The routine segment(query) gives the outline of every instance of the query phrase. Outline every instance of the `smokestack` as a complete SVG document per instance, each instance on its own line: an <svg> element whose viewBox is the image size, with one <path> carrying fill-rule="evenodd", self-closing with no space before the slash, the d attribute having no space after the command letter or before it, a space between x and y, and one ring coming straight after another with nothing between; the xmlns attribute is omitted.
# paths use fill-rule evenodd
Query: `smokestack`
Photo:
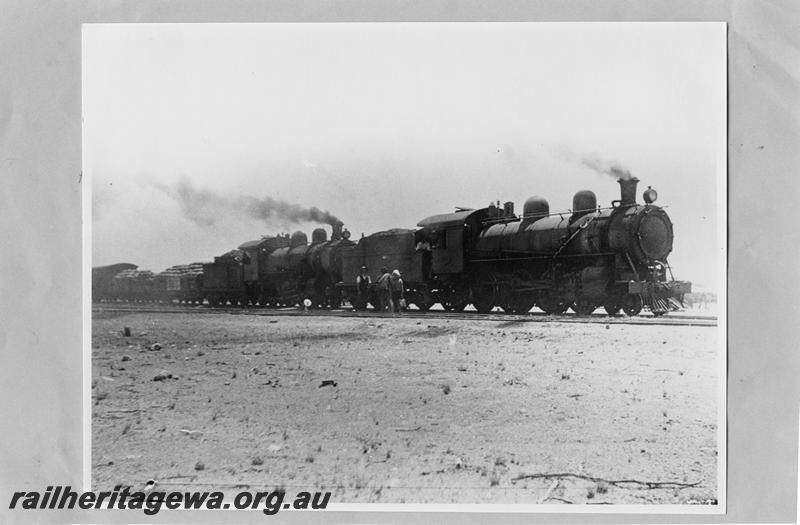
<svg viewBox="0 0 800 525"><path fill-rule="evenodd" d="M332 225L332 231L331 240L336 241L334 240L339 240L342 238L343 224L342 222L334 222Z"/></svg>
<svg viewBox="0 0 800 525"><path fill-rule="evenodd" d="M620 201L623 206L636 205L636 190L639 179L635 177L631 177L629 178L620 178L616 180L620 184L621 192L621 197Z"/></svg>

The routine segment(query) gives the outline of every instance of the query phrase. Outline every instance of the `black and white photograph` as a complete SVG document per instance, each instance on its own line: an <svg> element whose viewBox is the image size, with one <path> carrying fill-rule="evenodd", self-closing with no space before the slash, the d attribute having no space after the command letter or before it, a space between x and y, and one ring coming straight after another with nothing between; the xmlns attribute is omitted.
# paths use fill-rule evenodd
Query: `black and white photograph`
<svg viewBox="0 0 800 525"><path fill-rule="evenodd" d="M91 286L83 304L91 326L85 342L86 471L92 490L193 491L314 493L313 503L333 509L576 512L725 513L726 503L727 48L725 22L585 22L409 23L87 23L82 26L82 172Z"/></svg>

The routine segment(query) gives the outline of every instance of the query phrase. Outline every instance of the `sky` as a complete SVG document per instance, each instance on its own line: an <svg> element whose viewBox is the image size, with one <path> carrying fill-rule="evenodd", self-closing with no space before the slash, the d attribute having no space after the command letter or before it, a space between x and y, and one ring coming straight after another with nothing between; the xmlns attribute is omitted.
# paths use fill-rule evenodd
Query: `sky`
<svg viewBox="0 0 800 525"><path fill-rule="evenodd" d="M92 266L127 261L157 272L176 264L210 260L248 240L274 233L312 230L333 217L342 221L355 237L395 227L412 228L426 216L453 211L457 207L483 207L494 201L514 201L519 212L528 196L544 195L553 211L570 208L573 193L590 188L602 206L619 197L619 185L598 167L622 166L641 180L637 198L648 185L656 189L674 225L675 239L670 260L676 278L693 281L699 291L717 291L720 281L725 222L724 180L726 136L725 25L713 23L594 23L88 24L83 28L83 165L92 189Z"/></svg>

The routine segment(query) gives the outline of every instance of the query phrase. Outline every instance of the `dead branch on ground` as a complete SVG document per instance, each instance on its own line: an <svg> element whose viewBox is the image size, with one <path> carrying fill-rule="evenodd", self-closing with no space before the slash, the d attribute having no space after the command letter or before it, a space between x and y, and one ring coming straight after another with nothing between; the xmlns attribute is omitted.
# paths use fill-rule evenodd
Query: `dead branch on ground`
<svg viewBox="0 0 800 525"><path fill-rule="evenodd" d="M692 483L683 483L672 481L647 481L632 479L610 480L602 478L591 476L572 473L537 473L535 474L524 474L511 479L512 484L524 479L542 479L565 478L574 478L588 480L596 483L601 482L620 487L626 485L638 485L643 486L649 489L668 488L674 488L678 489L694 487L700 484L700 481Z"/></svg>

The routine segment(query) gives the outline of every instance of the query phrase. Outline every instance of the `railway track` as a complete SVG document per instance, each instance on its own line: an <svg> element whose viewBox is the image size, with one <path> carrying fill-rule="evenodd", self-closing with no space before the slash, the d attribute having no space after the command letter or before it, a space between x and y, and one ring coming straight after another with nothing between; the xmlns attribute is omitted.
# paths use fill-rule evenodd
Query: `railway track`
<svg viewBox="0 0 800 525"><path fill-rule="evenodd" d="M633 317L628 317L624 315L610 316L598 313L587 316L579 316L575 314L551 315L538 312L530 312L526 314L513 314L500 311L481 313L473 311L449 312L442 310L432 310L425 312L414 310L408 310L399 315L405 318L507 322L570 323L585 324L589 323L635 325L681 326L699 326L714 327L718 325L716 316L703 316L672 314L658 317L646 314ZM332 310L303 310L296 308L277 308L273 309L236 307L211 307L207 305L186 306L142 304L106 304L92 304L92 313L109 313L212 314L249 315L270 317L275 316L378 318L391 318L396 316L387 312L356 311L348 307Z"/></svg>

